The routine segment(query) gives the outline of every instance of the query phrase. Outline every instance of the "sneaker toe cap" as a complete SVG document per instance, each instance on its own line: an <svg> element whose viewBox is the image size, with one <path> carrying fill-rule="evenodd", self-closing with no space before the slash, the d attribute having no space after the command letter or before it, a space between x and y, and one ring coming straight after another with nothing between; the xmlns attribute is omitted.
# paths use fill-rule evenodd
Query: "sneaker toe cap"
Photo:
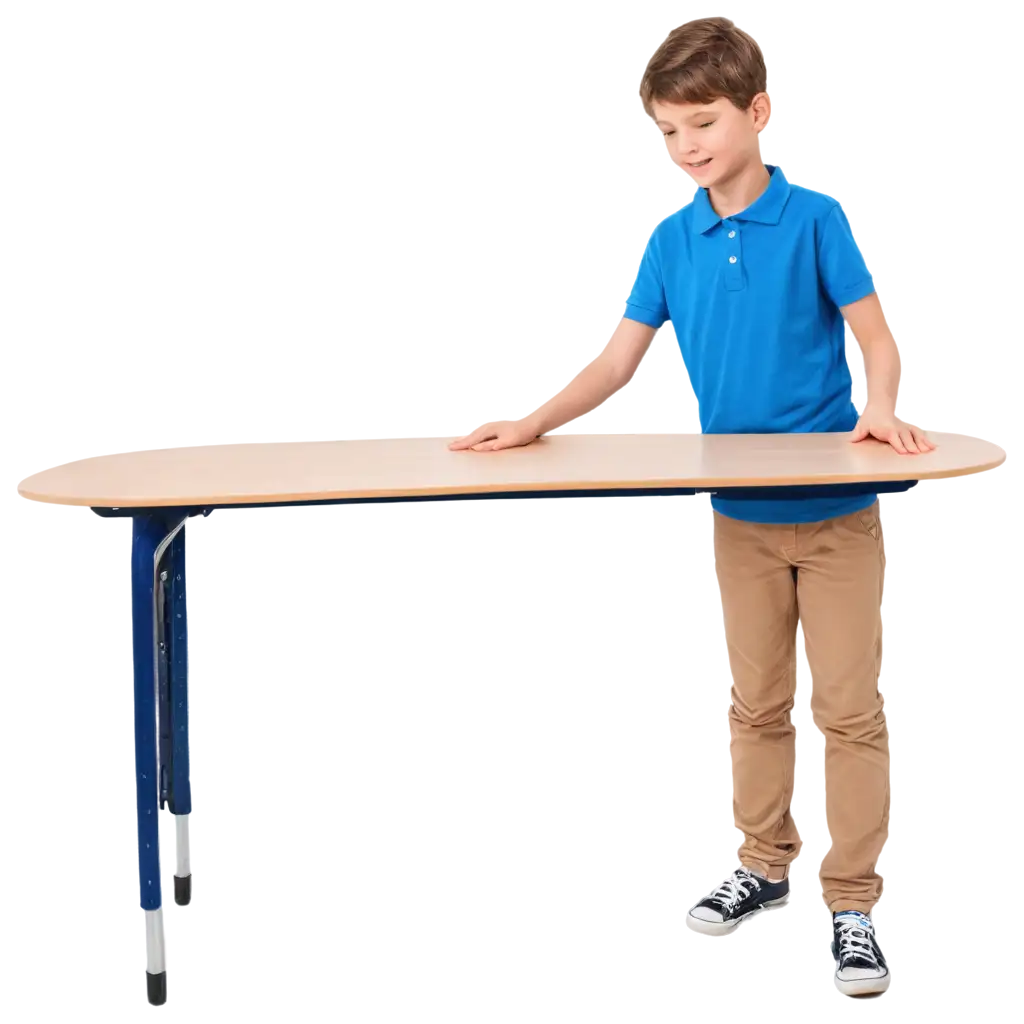
<svg viewBox="0 0 1024 1024"><path fill-rule="evenodd" d="M837 976L843 981L854 981L877 978L882 976L885 972L880 968L854 967L848 967L837 972Z"/></svg>
<svg viewBox="0 0 1024 1024"><path fill-rule="evenodd" d="M690 910L690 915L700 920L717 923L721 923L724 919L722 913L706 906L702 906L698 905Z"/></svg>

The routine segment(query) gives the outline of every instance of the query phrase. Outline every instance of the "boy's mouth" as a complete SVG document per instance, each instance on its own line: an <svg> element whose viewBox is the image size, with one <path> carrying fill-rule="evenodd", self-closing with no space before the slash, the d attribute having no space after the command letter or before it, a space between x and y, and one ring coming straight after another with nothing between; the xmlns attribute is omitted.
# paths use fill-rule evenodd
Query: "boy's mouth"
<svg viewBox="0 0 1024 1024"><path fill-rule="evenodd" d="M687 166L694 168L700 168L706 166L710 162L712 158L708 158L704 160L696 163L687 163Z"/></svg>

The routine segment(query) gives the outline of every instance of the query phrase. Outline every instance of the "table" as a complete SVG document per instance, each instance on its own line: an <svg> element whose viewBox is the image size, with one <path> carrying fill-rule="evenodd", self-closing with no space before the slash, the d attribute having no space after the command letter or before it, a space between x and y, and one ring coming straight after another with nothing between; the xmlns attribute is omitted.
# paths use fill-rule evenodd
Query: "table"
<svg viewBox="0 0 1024 1024"><path fill-rule="evenodd" d="M1007 456L997 445L964 434L927 432L937 448L924 454L900 455L889 444L870 438L852 444L847 433L759 434L545 434L528 445L496 451L449 450L450 438L376 439L217 445L121 453L69 462L25 478L17 489L30 500L91 507L101 517L132 517L131 575L135 753L140 899L145 912L148 1001L156 1006L167 1001L158 836L158 811L166 807L174 817L176 833L175 903L189 904L192 886L188 823L191 807L188 734L188 684L185 525L190 517L220 509L320 504L470 499L719 494L732 498L788 497L904 491L925 480L979 473L999 466Z"/></svg>

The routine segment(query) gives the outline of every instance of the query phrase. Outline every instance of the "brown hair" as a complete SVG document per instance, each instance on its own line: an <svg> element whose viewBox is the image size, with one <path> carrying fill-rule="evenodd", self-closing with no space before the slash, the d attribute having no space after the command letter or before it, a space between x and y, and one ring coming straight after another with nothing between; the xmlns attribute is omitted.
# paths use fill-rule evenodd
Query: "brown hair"
<svg viewBox="0 0 1024 1024"><path fill-rule="evenodd" d="M652 101L672 103L705 103L724 96L742 111L747 110L754 96L766 90L766 67L762 53L756 41L726 17L712 17L690 21L672 30L651 58L642 78L640 96L646 113L653 119Z"/></svg>

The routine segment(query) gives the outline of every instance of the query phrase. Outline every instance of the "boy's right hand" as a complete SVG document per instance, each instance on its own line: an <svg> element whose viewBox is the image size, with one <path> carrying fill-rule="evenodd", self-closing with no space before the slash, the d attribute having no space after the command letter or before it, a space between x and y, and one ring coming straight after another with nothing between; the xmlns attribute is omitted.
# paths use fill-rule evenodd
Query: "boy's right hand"
<svg viewBox="0 0 1024 1024"><path fill-rule="evenodd" d="M470 434L450 442L448 446L449 450L458 450L468 448L479 451L488 451L517 446L525 446L532 442L538 435L535 429L525 420L499 421L484 424Z"/></svg>

